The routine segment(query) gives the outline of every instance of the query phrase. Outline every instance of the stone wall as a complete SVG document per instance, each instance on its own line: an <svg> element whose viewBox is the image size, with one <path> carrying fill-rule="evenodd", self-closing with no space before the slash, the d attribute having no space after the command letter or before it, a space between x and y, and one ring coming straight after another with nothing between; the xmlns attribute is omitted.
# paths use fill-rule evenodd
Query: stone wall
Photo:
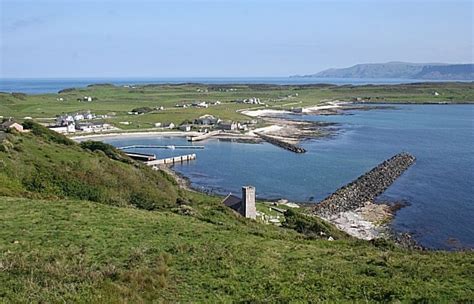
<svg viewBox="0 0 474 304"><path fill-rule="evenodd" d="M296 145L288 143L271 136L265 135L261 133L254 133L256 134L264 140L272 144L288 150L297 153L305 153L306 151L305 149Z"/></svg>
<svg viewBox="0 0 474 304"><path fill-rule="evenodd" d="M316 215L327 218L340 212L351 211L363 206L365 202L374 200L379 195L385 191L408 167L414 163L415 157L407 153L400 153L383 162L365 174L361 176L354 181L344 186L320 202L312 211Z"/></svg>

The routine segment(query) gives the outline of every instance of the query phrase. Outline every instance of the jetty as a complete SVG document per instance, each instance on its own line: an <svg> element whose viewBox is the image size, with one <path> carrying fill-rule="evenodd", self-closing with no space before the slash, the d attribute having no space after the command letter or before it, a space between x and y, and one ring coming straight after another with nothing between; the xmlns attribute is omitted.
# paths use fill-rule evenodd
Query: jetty
<svg viewBox="0 0 474 304"><path fill-rule="evenodd" d="M377 196L381 194L399 177L414 163L415 157L407 153L400 153L386 160L352 182L342 187L312 208L311 213L324 218L328 218L341 212L352 211L364 206L367 201L373 201Z"/></svg>
<svg viewBox="0 0 474 304"><path fill-rule="evenodd" d="M133 152L124 152L126 155L133 159L143 161L152 161L156 160L156 155L152 154L146 154Z"/></svg>
<svg viewBox="0 0 474 304"><path fill-rule="evenodd" d="M213 131L196 136L191 136L186 139L191 142L200 141L204 140L216 135L220 134L222 132L219 130L217 131Z"/></svg>
<svg viewBox="0 0 474 304"><path fill-rule="evenodd" d="M172 165L178 163L188 162L196 159L196 154L187 154L189 155L184 155L166 158L153 160L149 161L146 161L145 164L149 166L168 165Z"/></svg>
<svg viewBox="0 0 474 304"><path fill-rule="evenodd" d="M141 145L132 145L128 146L119 147L117 148L121 150L136 149L172 149L170 150L179 149L202 149L206 148L204 146L190 145Z"/></svg>
<svg viewBox="0 0 474 304"><path fill-rule="evenodd" d="M307 151L303 148L298 146L284 141L277 138L273 136L269 136L264 134L255 132L255 134L259 136L261 138L269 143L285 149L291 151L295 153L304 153Z"/></svg>

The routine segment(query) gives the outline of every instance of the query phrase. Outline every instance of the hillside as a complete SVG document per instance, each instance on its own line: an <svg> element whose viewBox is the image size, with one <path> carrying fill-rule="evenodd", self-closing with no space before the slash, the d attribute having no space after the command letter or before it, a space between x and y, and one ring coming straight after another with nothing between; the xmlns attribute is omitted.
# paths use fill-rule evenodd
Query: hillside
<svg viewBox="0 0 474 304"><path fill-rule="evenodd" d="M175 204L179 194L175 186L175 181L161 171L154 171L131 160L110 146L100 143L93 145L89 142L79 145L65 137L37 124L30 124L31 132L22 134L8 134L0 144L0 195L17 196L36 198L70 198L88 200L118 206L132 206L152 210L168 207Z"/></svg>
<svg viewBox="0 0 474 304"><path fill-rule="evenodd" d="M329 69L315 74L303 76L304 77L327 78L347 78L388 79L414 79L437 80L474 80L474 64L420 64L416 63L388 62L390 63L358 64L347 68L333 69Z"/></svg>
<svg viewBox="0 0 474 304"><path fill-rule="evenodd" d="M414 302L453 301L468 301L474 297L472 288L474 257L472 253L417 252L398 249L385 245L375 246L361 241L321 241L307 239L293 231L244 221L216 206L201 207L203 217L185 216L168 212L153 212L74 201L43 201L0 197L0 260L2 267L0 274L0 298L7 302L90 302L95 303L164 301L169 302L276 302L307 301L351 302L355 301L384 302L398 300Z"/></svg>
<svg viewBox="0 0 474 304"><path fill-rule="evenodd" d="M369 242L356 240L341 234L335 235L336 241L327 241L319 232L335 233L330 225L294 212L289 212L284 228L263 224L242 218L220 204L220 198L179 190L168 176L130 161L113 148L91 143L82 147L37 125L30 125L32 131L27 134L6 134L0 146L0 302L41 302L46 303L69 302L107 303L128 302L195 302L204 303L227 302L389 302L397 300L411 302L453 301L464 302L474 299L474 254L470 252L427 252L402 249L386 241ZM136 200L135 194L142 189L141 200Z"/></svg>

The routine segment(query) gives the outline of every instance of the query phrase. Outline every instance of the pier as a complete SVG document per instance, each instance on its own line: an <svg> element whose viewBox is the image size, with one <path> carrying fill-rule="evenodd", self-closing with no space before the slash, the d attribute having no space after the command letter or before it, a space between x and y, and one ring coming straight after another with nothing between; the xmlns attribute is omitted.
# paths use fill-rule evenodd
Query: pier
<svg viewBox="0 0 474 304"><path fill-rule="evenodd" d="M149 166L166 165L170 164L170 165L178 163L188 162L196 159L196 154L187 154L189 155L185 155L179 156L166 158L162 159L158 159L145 162L145 164Z"/></svg>
<svg viewBox="0 0 474 304"><path fill-rule="evenodd" d="M371 170L350 183L342 187L315 206L312 210L313 214L326 218L328 218L341 212L352 211L364 206L365 202L374 200L377 196L381 194L414 163L415 157L407 153L400 153L386 160Z"/></svg>
<svg viewBox="0 0 474 304"><path fill-rule="evenodd" d="M206 133L205 134L196 136L188 137L188 141L193 142L197 141L201 141L209 138L215 135L217 135L221 133L221 131L219 130L217 131L213 131Z"/></svg>
<svg viewBox="0 0 474 304"><path fill-rule="evenodd" d="M275 137L262 134L263 133L254 133L256 134L261 138L269 143L285 149L291 151L295 153L304 153L307 151L303 148L298 146L281 140Z"/></svg>
<svg viewBox="0 0 474 304"><path fill-rule="evenodd" d="M156 160L156 155L152 154L134 153L136 152L131 153L127 152L124 152L126 155L133 159L143 161L152 161Z"/></svg>
<svg viewBox="0 0 474 304"><path fill-rule="evenodd" d="M134 149L172 149L170 150L179 149L202 149L206 148L204 146L190 145L177 145L179 146L173 145L165 145L167 146L161 145L132 145L128 146L119 147L117 148L121 150Z"/></svg>

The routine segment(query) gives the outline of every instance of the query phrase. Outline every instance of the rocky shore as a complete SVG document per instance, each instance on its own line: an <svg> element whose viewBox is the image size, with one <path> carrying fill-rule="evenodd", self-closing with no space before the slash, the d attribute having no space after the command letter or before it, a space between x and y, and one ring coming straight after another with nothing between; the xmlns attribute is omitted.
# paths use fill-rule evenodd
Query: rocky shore
<svg viewBox="0 0 474 304"><path fill-rule="evenodd" d="M405 170L414 163L415 157L407 153L400 153L383 162L368 172L349 184L344 186L319 203L318 205L313 208L312 213L319 216L328 218L333 215L341 212L352 211L363 206L368 201L373 201L379 195L385 191L398 177L402 175Z"/></svg>

